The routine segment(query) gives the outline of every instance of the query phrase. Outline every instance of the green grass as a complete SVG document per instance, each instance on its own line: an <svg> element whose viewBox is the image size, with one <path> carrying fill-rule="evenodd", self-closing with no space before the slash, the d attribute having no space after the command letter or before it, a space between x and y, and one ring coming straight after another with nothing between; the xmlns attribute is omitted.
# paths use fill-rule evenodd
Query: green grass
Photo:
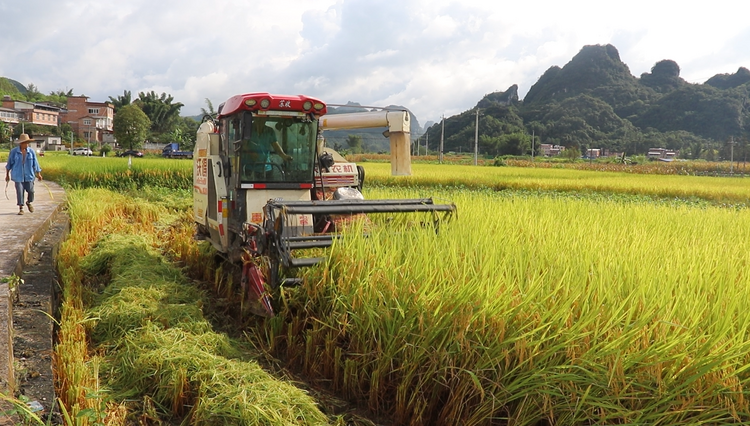
<svg viewBox="0 0 750 426"><path fill-rule="evenodd" d="M57 155L41 158L40 163L45 179L53 180L66 186L77 188L101 187L116 190L142 189L148 187L155 187L175 189L192 189L192 161L181 161L158 158L132 158L129 165L129 158L109 157L90 157Z"/></svg>

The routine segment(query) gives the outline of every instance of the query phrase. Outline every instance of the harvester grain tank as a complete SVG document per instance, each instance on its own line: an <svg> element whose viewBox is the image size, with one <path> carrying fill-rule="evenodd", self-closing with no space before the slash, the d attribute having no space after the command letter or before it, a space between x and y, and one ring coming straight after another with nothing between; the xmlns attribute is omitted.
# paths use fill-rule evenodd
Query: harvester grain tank
<svg viewBox="0 0 750 426"><path fill-rule="evenodd" d="M322 120L328 110L324 102L311 97L250 93L234 96L219 106L217 117L204 120L197 132L194 166L194 217L199 238L207 239L229 261L239 266L243 290L255 307L254 312L268 316L273 316L272 296L279 286L296 284L298 280L292 277L294 268L311 266L321 261L322 257L300 258L293 255L301 249L329 247L338 236L338 218L355 215L383 213L426 212L437 222L455 212L454 204L435 204L432 199L365 200L360 191L364 182L364 170L323 145L322 128L350 129L387 126L387 134L398 157L403 142L401 134L406 133L406 155L408 155L408 118L387 112L356 117L361 113L331 115ZM411 174L402 157L400 164L391 167L395 174Z"/></svg>

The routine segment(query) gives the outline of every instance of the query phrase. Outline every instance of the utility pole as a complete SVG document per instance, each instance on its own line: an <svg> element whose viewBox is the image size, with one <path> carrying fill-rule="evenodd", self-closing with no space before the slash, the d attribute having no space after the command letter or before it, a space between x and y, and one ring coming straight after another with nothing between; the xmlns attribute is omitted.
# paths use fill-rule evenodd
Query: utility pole
<svg viewBox="0 0 750 426"><path fill-rule="evenodd" d="M475 130L475 134L474 155L474 159L473 163L475 166L478 165L478 131L479 115L479 111L478 107L476 111Z"/></svg>
<svg viewBox="0 0 750 426"><path fill-rule="evenodd" d="M443 164L443 158L444 138L444 132L445 118L443 114L442 118L441 135L439 153L439 163Z"/></svg>
<svg viewBox="0 0 750 426"><path fill-rule="evenodd" d="M425 149L425 156L429 155L428 154L428 148L429 138L429 134L428 132L426 136Z"/></svg>
<svg viewBox="0 0 750 426"><path fill-rule="evenodd" d="M733 149L734 145L733 136L730 136L730 174L733 174Z"/></svg>
<svg viewBox="0 0 750 426"><path fill-rule="evenodd" d="M535 132L532 128L532 139L531 156L532 162L534 161L534 157L535 139Z"/></svg>

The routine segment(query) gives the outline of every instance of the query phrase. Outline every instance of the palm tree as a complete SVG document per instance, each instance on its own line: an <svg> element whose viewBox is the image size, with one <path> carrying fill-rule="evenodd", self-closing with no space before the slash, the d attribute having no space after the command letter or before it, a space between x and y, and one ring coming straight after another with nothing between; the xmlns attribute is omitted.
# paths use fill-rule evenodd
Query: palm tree
<svg viewBox="0 0 750 426"><path fill-rule="evenodd" d="M109 98L114 107L114 111L116 112L123 107L131 104L131 92L125 89L123 95L114 98L110 96Z"/></svg>
<svg viewBox="0 0 750 426"><path fill-rule="evenodd" d="M147 93L139 92L139 98L133 103L137 103L151 121L151 129L152 133L159 134L169 133L174 127L179 119L180 109L185 105L179 102L173 104L174 98L170 95L163 93L158 97L154 91Z"/></svg>
<svg viewBox="0 0 750 426"><path fill-rule="evenodd" d="M208 109L204 108L201 108L201 113L202 111L203 116L208 116L212 117L212 118L216 116L216 113L214 109L213 105L210 99L205 97L205 101Z"/></svg>

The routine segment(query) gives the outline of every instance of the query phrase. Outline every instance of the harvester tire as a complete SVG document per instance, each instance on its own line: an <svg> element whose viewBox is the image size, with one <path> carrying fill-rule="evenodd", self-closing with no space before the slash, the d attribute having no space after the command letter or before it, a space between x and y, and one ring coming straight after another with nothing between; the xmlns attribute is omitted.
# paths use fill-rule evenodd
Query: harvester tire
<svg viewBox="0 0 750 426"><path fill-rule="evenodd" d="M363 167L364 166L357 165L358 177L358 183L357 188L361 193L365 179L365 171Z"/></svg>

